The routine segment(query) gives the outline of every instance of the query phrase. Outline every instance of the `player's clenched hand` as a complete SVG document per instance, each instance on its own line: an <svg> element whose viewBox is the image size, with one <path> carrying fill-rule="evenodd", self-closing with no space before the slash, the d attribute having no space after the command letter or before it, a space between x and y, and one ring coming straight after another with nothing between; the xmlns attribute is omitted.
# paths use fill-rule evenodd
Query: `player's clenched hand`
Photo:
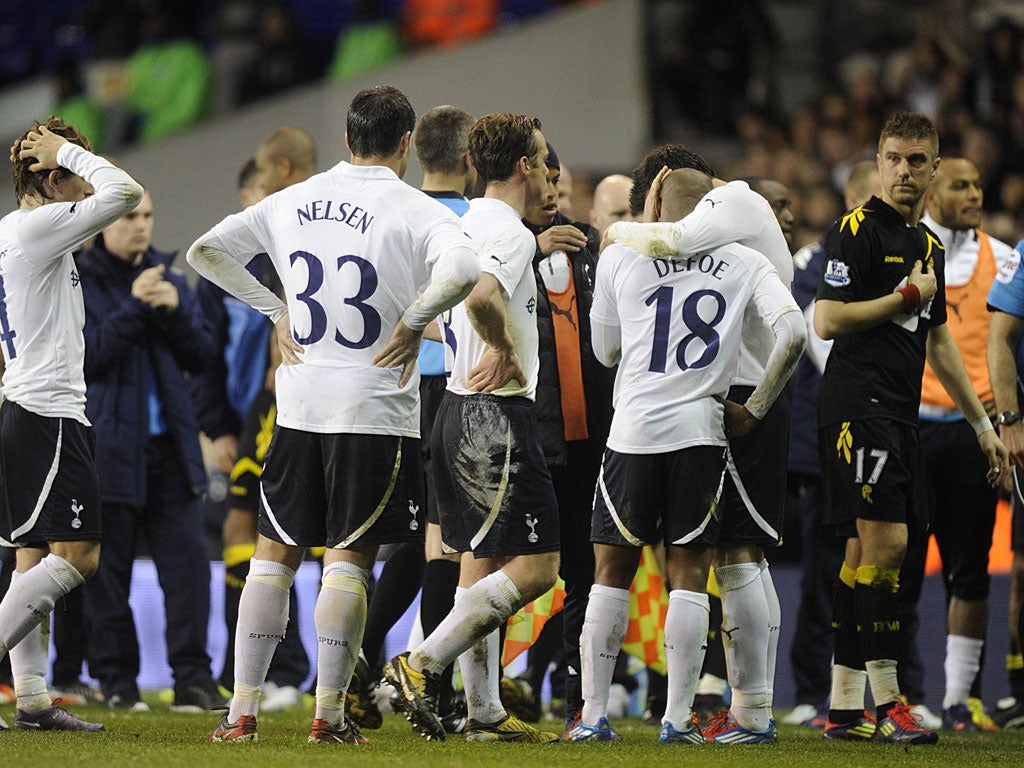
<svg viewBox="0 0 1024 768"><path fill-rule="evenodd" d="M304 349L299 343L295 341L290 324L290 315L286 312L275 324L275 330L282 359L281 362L284 365L293 365L300 364L302 361L299 355L304 354Z"/></svg>
<svg viewBox="0 0 1024 768"><path fill-rule="evenodd" d="M937 284L935 275L933 271L924 272L921 260L916 260L909 278L909 283L915 285L920 292L922 306L933 298L937 291Z"/></svg>
<svg viewBox="0 0 1024 768"><path fill-rule="evenodd" d="M726 436L731 439L742 436L750 432L760 424L760 420L753 416L745 406L720 397L715 397L724 407L724 427Z"/></svg>
<svg viewBox="0 0 1024 768"><path fill-rule="evenodd" d="M572 252L577 252L587 244L587 239L583 232L571 224L552 226L537 236L538 245L543 255L549 255L559 249Z"/></svg>
<svg viewBox="0 0 1024 768"><path fill-rule="evenodd" d="M408 327L404 322L400 320L387 344L373 359L373 365L379 367L391 367L404 366L399 382L399 387L404 387L413 373L417 358L423 334L422 330L417 331Z"/></svg>
<svg viewBox="0 0 1024 768"><path fill-rule="evenodd" d="M518 356L513 350L501 351L489 347L482 357L478 365L470 372L466 385L469 389L477 392L490 393L502 387L513 379L524 385L527 379Z"/></svg>
<svg viewBox="0 0 1024 768"><path fill-rule="evenodd" d="M24 140L22 140L19 155L20 159L35 158L36 162L28 167L28 171L34 171L49 170L58 168L57 153L61 146L68 142L64 137L54 133L44 126L40 126L37 130L29 132Z"/></svg>

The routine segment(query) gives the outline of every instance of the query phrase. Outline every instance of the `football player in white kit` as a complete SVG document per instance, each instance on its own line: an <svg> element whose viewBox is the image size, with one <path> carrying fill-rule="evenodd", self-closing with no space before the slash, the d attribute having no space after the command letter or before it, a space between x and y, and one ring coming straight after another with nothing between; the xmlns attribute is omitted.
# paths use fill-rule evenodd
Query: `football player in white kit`
<svg viewBox="0 0 1024 768"><path fill-rule="evenodd" d="M241 600L236 635L235 689L231 709L208 738L213 741L255 741L259 696L273 652L287 629L288 593L306 547L327 545L322 583L314 614L318 641L316 710L308 741L324 743L367 743L354 724L343 717L345 695L360 648L366 616L366 588L379 544L423 540L417 353L425 325L466 296L479 276L476 251L451 210L400 180L407 167L415 114L405 94L391 86L376 86L357 93L348 110L346 140L352 160L278 192L221 222L191 247L186 258L204 276L266 314L275 323L284 363L276 372L277 424L262 474L259 538ZM287 306L249 274L243 265L260 252L268 252L282 280Z"/></svg>
<svg viewBox="0 0 1024 768"><path fill-rule="evenodd" d="M10 589L0 605L0 655L10 652L17 699L14 729L99 731L103 725L86 723L51 704L45 679L49 659L40 622L47 621L56 601L91 577L98 565L101 534L100 497L93 457L93 439L85 411L83 296L71 250L137 206L144 191L129 175L92 153L87 139L58 117L52 117L42 124L36 122L14 142L11 152L18 208L0 221L0 341L5 365L0 423L0 545L18 547Z"/></svg>
<svg viewBox="0 0 1024 768"><path fill-rule="evenodd" d="M669 694L659 739L667 743L702 743L704 739L691 712L710 620L706 584L713 551L726 552L736 546L726 513L719 508L726 471L726 438L749 432L761 421L783 389L804 348L806 333L801 313L773 267L759 252L736 244L657 261L619 244L607 248L600 259L591 318L595 352L605 365L619 365L614 401L615 413L595 497L593 528L597 566L581 640L584 707L580 724L567 735L573 741L618 739L607 720L607 700L614 664L624 638L628 618L629 590L643 546L664 538L667 545L667 572L672 589L665 629ZM724 399L736 370L744 327L752 315L769 327L773 340L763 379L743 406ZM687 212L711 189L712 179L697 170L683 169L665 175L661 192L663 217L674 219ZM747 731L749 742L774 741L776 730L772 721L758 732Z"/></svg>
<svg viewBox="0 0 1024 768"><path fill-rule="evenodd" d="M728 471L721 506L729 512L725 533L734 545L727 559L716 562L715 573L724 615L745 617L745 626L739 631L722 632L732 698L731 716L716 717L704 729L713 739L719 730L732 730L736 727L762 732L770 721L781 608L763 551L781 544L787 471L790 396L784 391L757 427L742 437L729 436L727 456ZM795 272L788 246L771 204L742 181L726 183L714 179L714 187L689 215L675 222L647 223L618 222L609 228L608 238L653 256L697 252L735 242L752 248L768 258L788 290ZM739 364L730 385L729 399L742 404L764 376L765 364L773 342L773 333L758 316L749 316L744 325ZM653 150L633 174L636 181L630 203L645 193L638 181L651 180L644 204L644 221L657 221L658 188L666 168L655 174L651 159L672 161L674 155Z"/></svg>
<svg viewBox="0 0 1024 768"><path fill-rule="evenodd" d="M539 368L538 333L535 315L537 285L532 266L537 241L521 221L527 207L539 203L546 187L546 143L536 117L503 113L480 118L471 130L469 146L473 164L486 187L485 197L472 200L462 222L478 246L482 277L470 296L445 319L445 337L454 356L452 375L433 430L432 451L443 459L435 463L436 490L444 546L462 554L459 588L453 610L419 646L386 662L383 672L402 698L406 715L416 730L429 739L444 739L445 733L437 714L437 679L443 668L458 656L465 684L469 719L464 732L467 741L555 742L557 734L537 730L506 711L500 701L499 627L522 606L549 590L557 577L560 543L557 500L538 436L533 405Z"/></svg>

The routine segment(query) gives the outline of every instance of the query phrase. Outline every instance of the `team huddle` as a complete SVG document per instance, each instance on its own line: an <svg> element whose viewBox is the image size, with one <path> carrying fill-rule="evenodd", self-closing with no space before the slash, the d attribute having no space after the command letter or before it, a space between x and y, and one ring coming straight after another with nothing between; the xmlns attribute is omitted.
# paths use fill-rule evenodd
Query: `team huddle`
<svg viewBox="0 0 1024 768"><path fill-rule="evenodd" d="M315 704L309 742L368 744L345 705L363 642L371 570L381 545L423 542L438 525L440 550L460 565L451 608L417 645L381 665L412 728L430 741L446 738L445 679L457 660L469 708L458 732L472 742L621 740L609 721L609 693L628 623L629 591L645 545L664 545L669 601L664 627L668 688L658 738L662 743L774 744L773 687L781 611L766 556L781 543L791 400L788 384L809 342L808 320L792 294L794 262L772 206L744 182L724 183L694 152L654 150L634 175L632 194L642 200L643 220L609 226L598 259L588 262L582 242L543 240L530 226L531 211L542 208L556 158L536 117L498 112L467 123L466 149L482 193L457 209L402 182L419 128L408 98L391 85L361 90L349 107L345 139L351 159L273 194L213 226L187 250L187 262L204 278L270 318L283 364L276 371L277 421L260 477L258 536L239 604L231 704L209 741L257 741L260 700L275 651L288 632L290 590L307 547L326 547L314 618L317 640ZM818 415L826 521L847 544L834 607L835 657L825 738L928 744L939 736L913 719L896 682L901 632L896 595L907 541L923 523L918 411L925 360L974 432L992 481L1008 471L1007 452L974 389L947 327L943 243L921 220L924 193L939 163L937 133L922 115L898 112L885 124L879 144L881 191L830 230L811 324L819 339L835 339L823 375ZM39 626L56 601L93 575L100 552L99 497L85 408L83 305L71 249L138 205L143 191L128 175L91 153L84 138L53 119L24 133L12 152L20 208L0 221L0 318L6 367L0 421L0 544L18 547L16 579L0 605L0 655L10 653L18 698L13 728L99 730L49 702ZM523 606L547 592L561 572L566 581L567 720L562 734L539 730L508 711L501 700L501 628ZM700 719L694 709L712 620L711 572L727 622L721 625L731 703L713 718ZM421 418L421 345L443 347L442 387L425 432ZM570 457L552 465L538 409L554 368L559 439ZM282 282L276 294L246 266L266 253ZM590 381L615 377L605 404ZM572 455L584 439L599 443L586 460ZM570 480L559 470L576 462L587 468ZM877 711L864 711L868 683Z"/></svg>

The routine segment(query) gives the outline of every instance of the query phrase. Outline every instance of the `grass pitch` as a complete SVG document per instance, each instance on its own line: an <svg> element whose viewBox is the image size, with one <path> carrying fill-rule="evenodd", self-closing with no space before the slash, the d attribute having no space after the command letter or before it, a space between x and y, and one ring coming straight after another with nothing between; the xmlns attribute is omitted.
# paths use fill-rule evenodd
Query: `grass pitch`
<svg viewBox="0 0 1024 768"><path fill-rule="evenodd" d="M617 743L548 744L478 744L451 737L444 742L427 742L413 733L403 717L388 713L380 730L363 732L372 741L369 746L311 745L305 743L312 713L305 711L260 714L258 744L207 744L203 736L218 723L218 716L174 714L155 700L150 713L119 713L96 707L74 707L73 711L88 720L104 722L109 730L101 734L0 732L0 753L4 765L28 768L58 766L65 768L204 768L211 765L220 768L315 768L322 766L364 768L574 768L672 766L763 768L894 766L901 768L952 766L967 768L974 766L1021 766L1024 753L1024 731L958 735L942 733L938 746L909 747L825 742L817 730L781 726L778 746L659 745L656 729L635 719L614 721L624 740ZM10 723L14 713L6 707L3 715ZM558 731L559 723L550 722L549 729Z"/></svg>

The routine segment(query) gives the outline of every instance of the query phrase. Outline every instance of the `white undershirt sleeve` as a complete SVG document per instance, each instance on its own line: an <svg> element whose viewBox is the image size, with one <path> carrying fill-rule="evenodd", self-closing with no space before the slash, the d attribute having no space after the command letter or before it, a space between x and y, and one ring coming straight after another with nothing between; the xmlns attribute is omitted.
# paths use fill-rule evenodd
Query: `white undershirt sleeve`
<svg viewBox="0 0 1024 768"><path fill-rule="evenodd" d="M480 276L480 269L477 254L468 242L452 247L442 254L434 264L431 274L431 282L423 292L403 314L403 323L414 330L422 330L435 318L460 302L470 293Z"/></svg>
<svg viewBox="0 0 1024 768"><path fill-rule="evenodd" d="M807 332L803 315L774 270L759 282L752 299L759 314L770 324L775 336L775 341L766 364L764 377L744 405L756 419L762 419L781 393L796 367L805 347Z"/></svg>
<svg viewBox="0 0 1024 768"><path fill-rule="evenodd" d="M287 311L287 307L278 297L251 274L240 261L206 241L211 233L207 233L191 246L186 255L187 262L202 276L265 315L275 324Z"/></svg>
<svg viewBox="0 0 1024 768"><path fill-rule="evenodd" d="M713 189L705 195L692 212L679 221L662 223L617 222L610 227L607 234L612 240L651 256L666 258L679 254L691 254L706 251L755 236L762 231L767 217L774 217L768 202L742 182L734 182Z"/></svg>
<svg viewBox="0 0 1024 768"><path fill-rule="evenodd" d="M18 224L17 231L23 253L30 261L41 262L61 258L101 230L134 209L142 199L144 189L125 172L104 159L69 141L61 146L57 154L58 164L81 177L94 188L94 193L85 199L72 203L52 203L37 207Z"/></svg>
<svg viewBox="0 0 1024 768"><path fill-rule="evenodd" d="M614 367L621 358L621 327L617 325L606 325L591 317L592 348L596 357L601 364L607 367Z"/></svg>

